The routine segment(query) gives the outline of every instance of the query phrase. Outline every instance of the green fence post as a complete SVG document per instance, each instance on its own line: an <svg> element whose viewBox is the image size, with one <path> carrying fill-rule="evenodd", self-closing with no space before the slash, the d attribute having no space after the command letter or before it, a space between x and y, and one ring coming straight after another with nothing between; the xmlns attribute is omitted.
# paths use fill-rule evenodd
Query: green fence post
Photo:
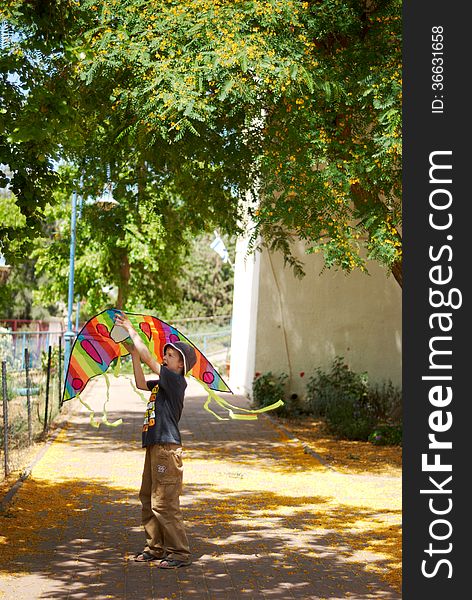
<svg viewBox="0 0 472 600"><path fill-rule="evenodd" d="M27 407L28 429L28 445L31 445L32 441L32 421L31 398L31 388L29 368L29 352L28 348L25 348L24 353L24 358L26 374L26 380L27 402Z"/></svg>
<svg viewBox="0 0 472 600"><path fill-rule="evenodd" d="M8 399L7 382L6 361L2 361L2 385L3 407L3 417L4 433L3 437L4 455L4 466L5 478L10 474L10 470L8 461L9 455L9 442L8 435L9 437L8 420Z"/></svg>
<svg viewBox="0 0 472 600"><path fill-rule="evenodd" d="M46 386L45 403L44 423L43 428L43 434L45 435L47 431L48 427L48 418L49 396L50 378L51 366L51 362L52 354L51 356L52 349L49 344L48 351L47 374Z"/></svg>

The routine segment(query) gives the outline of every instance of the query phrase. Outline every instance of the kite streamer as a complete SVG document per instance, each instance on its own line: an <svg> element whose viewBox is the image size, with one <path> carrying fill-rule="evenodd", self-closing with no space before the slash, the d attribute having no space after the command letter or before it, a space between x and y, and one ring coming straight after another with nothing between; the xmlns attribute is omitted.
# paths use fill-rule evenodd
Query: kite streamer
<svg viewBox="0 0 472 600"><path fill-rule="evenodd" d="M91 318L79 332L72 348L65 382L62 402L77 397L91 413L91 424L97 428L101 422L94 420L94 412L80 397L89 380L99 375L105 374L112 363L116 361L114 373L117 377L120 369L120 358L129 354L129 351L120 343L128 338L128 332L121 327L114 325L117 312L124 312L153 357L162 364L165 344L180 341L185 342L194 348L197 360L195 366L185 375L190 375L204 387L209 396L203 408L220 420L225 420L209 408L209 404L212 400L229 413L229 418L251 420L257 419L257 414L271 410L284 404L280 401L267 407L252 410L237 407L218 396L216 392L232 392L221 376L198 348L178 330L160 319L150 315L131 313L114 309L108 309ZM109 380L106 376L107 394L103 409L102 422L110 427L121 424L121 419L112 423L108 421L106 409L109 399Z"/></svg>
<svg viewBox="0 0 472 600"><path fill-rule="evenodd" d="M209 404L213 400L222 408L228 411L229 418L241 420L256 420L258 414L272 410L284 404L281 399L274 404L257 409L247 409L240 407L236 407L217 395L214 391L204 384L202 384L208 394L208 398L204 405L205 410L214 415L219 420L229 420L228 418L222 417L209 408ZM247 414L239 414L234 412L234 410L241 411Z"/></svg>

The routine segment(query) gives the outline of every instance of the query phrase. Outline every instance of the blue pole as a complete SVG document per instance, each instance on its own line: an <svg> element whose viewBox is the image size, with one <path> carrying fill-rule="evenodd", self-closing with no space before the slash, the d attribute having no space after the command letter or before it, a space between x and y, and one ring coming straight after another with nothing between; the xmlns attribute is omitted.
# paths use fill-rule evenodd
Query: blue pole
<svg viewBox="0 0 472 600"><path fill-rule="evenodd" d="M74 190L72 197L71 228L70 253L69 286L68 284L68 302L67 325L67 330L64 335L65 341L64 375L66 374L68 366L71 351L72 341L75 336L74 332L72 329L72 314L74 299L74 282L75 260L76 233L77 215L77 192Z"/></svg>
<svg viewBox="0 0 472 600"><path fill-rule="evenodd" d="M75 329L77 335L79 330L79 325L80 307L80 299L77 299L76 308L76 320Z"/></svg>
<svg viewBox="0 0 472 600"><path fill-rule="evenodd" d="M80 195L78 196L76 209L77 215L76 220L79 222L82 216L83 200L83 182L84 174L82 170L82 174L80 180ZM77 336L79 329L80 307L81 302L80 301L80 297L77 297L76 312L76 317L75 332Z"/></svg>

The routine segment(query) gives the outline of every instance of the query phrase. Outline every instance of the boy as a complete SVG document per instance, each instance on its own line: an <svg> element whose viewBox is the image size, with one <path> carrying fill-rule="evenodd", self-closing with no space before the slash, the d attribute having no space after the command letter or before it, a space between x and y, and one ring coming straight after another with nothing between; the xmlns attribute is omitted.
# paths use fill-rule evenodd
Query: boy
<svg viewBox="0 0 472 600"><path fill-rule="evenodd" d="M145 531L147 544L143 550L135 555L135 562L158 561L159 568L175 568L190 565L190 552L181 514L179 498L182 490L182 477L183 473L181 436L178 425L183 407L184 395L187 384L184 376L196 363L195 350L183 341L165 344L162 366L154 359L127 317L122 313L117 313L115 324L127 330L131 339L124 342L131 355L136 386L151 393L145 416L142 435L142 445L146 450L141 488L139 496L142 506L142 522ZM153 372L159 375L159 379L146 381L140 361L148 365Z"/></svg>

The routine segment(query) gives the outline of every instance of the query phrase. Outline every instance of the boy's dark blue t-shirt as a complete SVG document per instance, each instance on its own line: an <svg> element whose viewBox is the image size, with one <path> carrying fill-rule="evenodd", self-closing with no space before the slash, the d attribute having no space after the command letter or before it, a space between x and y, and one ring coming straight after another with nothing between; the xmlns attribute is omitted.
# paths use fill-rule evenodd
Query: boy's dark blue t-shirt
<svg viewBox="0 0 472 600"><path fill-rule="evenodd" d="M151 392L145 415L142 436L142 446L144 447L159 443L170 443L181 444L181 438L178 425L183 408L185 390L187 386L185 377L170 370L162 365L159 379L146 381L148 388Z"/></svg>

